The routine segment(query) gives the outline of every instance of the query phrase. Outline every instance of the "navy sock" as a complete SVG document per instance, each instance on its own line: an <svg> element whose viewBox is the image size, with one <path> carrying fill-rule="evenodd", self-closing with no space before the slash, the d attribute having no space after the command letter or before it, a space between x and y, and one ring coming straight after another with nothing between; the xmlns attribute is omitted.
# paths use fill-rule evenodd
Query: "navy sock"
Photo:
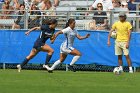
<svg viewBox="0 0 140 93"><path fill-rule="evenodd" d="M29 60L26 58L25 58L23 62L19 65L21 65L21 69L25 64L27 64Z"/></svg>
<svg viewBox="0 0 140 93"><path fill-rule="evenodd" d="M46 62L45 60L45 65L48 65L49 62L52 56L53 55L48 55L47 53Z"/></svg>

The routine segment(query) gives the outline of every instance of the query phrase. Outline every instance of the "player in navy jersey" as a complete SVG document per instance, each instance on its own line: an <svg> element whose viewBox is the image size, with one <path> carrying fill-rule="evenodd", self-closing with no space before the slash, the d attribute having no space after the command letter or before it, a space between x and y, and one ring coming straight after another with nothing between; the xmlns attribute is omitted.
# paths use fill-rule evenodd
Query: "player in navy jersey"
<svg viewBox="0 0 140 93"><path fill-rule="evenodd" d="M55 62L50 69L48 66L45 66L45 68L49 71L47 72L52 72L58 64L62 63L66 58L68 54L74 55L74 56L70 64L69 63L69 67L68 67L70 70L75 72L76 71L73 67L73 64L80 58L81 54L78 50L73 47L73 45L75 37L76 37L80 40L88 38L90 35L90 34L85 35L87 36L80 36L77 31L78 30L73 29L75 28L75 20L73 19L69 19L67 23L66 24L66 28L62 30L57 32L54 37L53 41L54 41L56 37L60 34L64 34L66 38L62 44L61 43L60 52L60 59Z"/></svg>
<svg viewBox="0 0 140 93"><path fill-rule="evenodd" d="M45 65L47 66L49 61L50 61L51 58L54 51L49 45L45 44L45 42L49 39L52 41L53 39L54 34L55 30L55 28L57 25L57 20L55 19L52 19L48 20L50 21L46 20L46 23L43 25L39 27L35 27L24 33L27 35L31 34L29 33L35 30L41 30L41 32L39 36L35 42L33 48L30 53L24 60L21 64L17 65L18 71L19 72L20 72L23 66L28 63L30 59L32 59L35 55L36 57L37 53L41 51L46 52L48 53L46 57ZM54 42L50 42L52 43Z"/></svg>

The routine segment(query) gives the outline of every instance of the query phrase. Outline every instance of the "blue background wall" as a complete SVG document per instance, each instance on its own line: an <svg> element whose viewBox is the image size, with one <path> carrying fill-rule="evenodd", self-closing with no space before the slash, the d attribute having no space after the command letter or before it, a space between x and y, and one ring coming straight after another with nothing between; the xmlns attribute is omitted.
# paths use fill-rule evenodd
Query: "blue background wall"
<svg viewBox="0 0 140 93"><path fill-rule="evenodd" d="M90 38L84 40L80 40L76 39L74 45L74 47L82 53L82 56L79 61L75 64L92 64L94 63L102 65L116 66L118 65L117 60L117 56L114 55L114 39L111 39L111 45L109 48L107 45L107 40L108 32L96 31L87 31L81 30L83 31L79 31L80 36L81 35L85 35L88 33L92 34L91 35ZM10 31L6 30L1 30L0 33L0 38L1 36L0 43L0 63L21 63L25 57L29 54L35 41L39 35L40 31L37 31L31 32L29 36L27 36L24 34L25 30L13 31L11 29ZM132 35L130 45L130 58L131 56L133 66L140 66L140 33L132 33ZM50 44L50 43L49 39L46 43L50 45L54 50L55 51L53 56L51 60L51 63L59 59L60 47L61 44L65 38L64 39L64 35L60 35L53 44ZM42 64L45 62L46 54L48 54L44 52L40 52L39 54L30 61L30 63L36 63L40 64L41 62ZM71 62L73 56L71 55L69 55L65 61L65 62L63 63L68 64ZM124 59L124 65L127 65L125 58Z"/></svg>

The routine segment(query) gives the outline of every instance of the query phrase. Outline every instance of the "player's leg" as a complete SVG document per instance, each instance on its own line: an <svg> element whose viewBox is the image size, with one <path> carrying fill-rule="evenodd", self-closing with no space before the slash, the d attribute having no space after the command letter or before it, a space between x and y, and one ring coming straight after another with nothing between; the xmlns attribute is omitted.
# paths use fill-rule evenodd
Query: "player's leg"
<svg viewBox="0 0 140 93"><path fill-rule="evenodd" d="M129 55L125 55L129 68L129 73L133 73L132 65L131 60Z"/></svg>
<svg viewBox="0 0 140 93"><path fill-rule="evenodd" d="M46 45L42 46L40 50L46 52L47 52L46 60L45 61L45 65L48 65L49 62L54 52L54 51L49 45L45 44Z"/></svg>
<svg viewBox="0 0 140 93"><path fill-rule="evenodd" d="M27 64L29 60L33 58L35 55L36 57L36 54L40 51L33 48L30 53L24 60L21 64L17 65L18 71L19 73L21 69L25 64Z"/></svg>
<svg viewBox="0 0 140 93"><path fill-rule="evenodd" d="M118 62L120 70L123 71L123 65L122 67L123 64L122 59L122 55L118 55Z"/></svg>
<svg viewBox="0 0 140 93"><path fill-rule="evenodd" d="M123 71L123 67L122 56L122 49L120 45L121 45L119 41L118 43L116 40L115 45L115 55L119 56L118 57L118 62L120 70Z"/></svg>
<svg viewBox="0 0 140 93"><path fill-rule="evenodd" d="M80 58L81 54L78 50L75 49L71 51L70 54L73 55L74 55L74 56L70 64L71 65L72 65Z"/></svg>
<svg viewBox="0 0 140 93"><path fill-rule="evenodd" d="M54 63L50 69L48 66L45 66L45 68L49 71L51 71L55 69L57 65L58 65L66 59L68 53L66 53L71 51L68 50L67 52L66 48L61 46L60 49L60 59L55 62Z"/></svg>
<svg viewBox="0 0 140 93"><path fill-rule="evenodd" d="M51 68L45 65L44 67L48 70L49 73L53 73L51 72L61 63L66 59L67 55L68 54L60 53L60 59L55 62L54 63Z"/></svg>
<svg viewBox="0 0 140 93"><path fill-rule="evenodd" d="M54 63L50 69L50 70L54 70L57 66L58 65L63 62L64 62L65 58L66 60L67 54L63 53L60 53L60 59L55 62Z"/></svg>
<svg viewBox="0 0 140 93"><path fill-rule="evenodd" d="M133 73L132 65L131 60L129 54L129 50L130 49L126 48L126 42L123 42L122 44L123 48L122 46L123 50L123 52L126 58L129 68L129 73Z"/></svg>
<svg viewBox="0 0 140 93"><path fill-rule="evenodd" d="M78 61L79 57L80 59L81 54L78 50L74 49L70 52L70 54L75 56L73 58L69 65L68 69L69 69L75 72L76 71L73 66L76 61Z"/></svg>

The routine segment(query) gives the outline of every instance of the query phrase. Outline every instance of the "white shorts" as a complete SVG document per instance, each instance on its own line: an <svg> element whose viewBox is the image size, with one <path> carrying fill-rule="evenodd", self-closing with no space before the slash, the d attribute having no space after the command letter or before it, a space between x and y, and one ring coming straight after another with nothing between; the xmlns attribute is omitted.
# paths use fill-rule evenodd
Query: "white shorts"
<svg viewBox="0 0 140 93"><path fill-rule="evenodd" d="M69 53L73 51L75 49L72 47L65 47L61 46L60 49L60 53L68 54Z"/></svg>
<svg viewBox="0 0 140 93"><path fill-rule="evenodd" d="M129 55L129 50L130 49L126 48L126 43L128 42L119 42L115 41L115 55L120 55L124 54L125 55Z"/></svg>

